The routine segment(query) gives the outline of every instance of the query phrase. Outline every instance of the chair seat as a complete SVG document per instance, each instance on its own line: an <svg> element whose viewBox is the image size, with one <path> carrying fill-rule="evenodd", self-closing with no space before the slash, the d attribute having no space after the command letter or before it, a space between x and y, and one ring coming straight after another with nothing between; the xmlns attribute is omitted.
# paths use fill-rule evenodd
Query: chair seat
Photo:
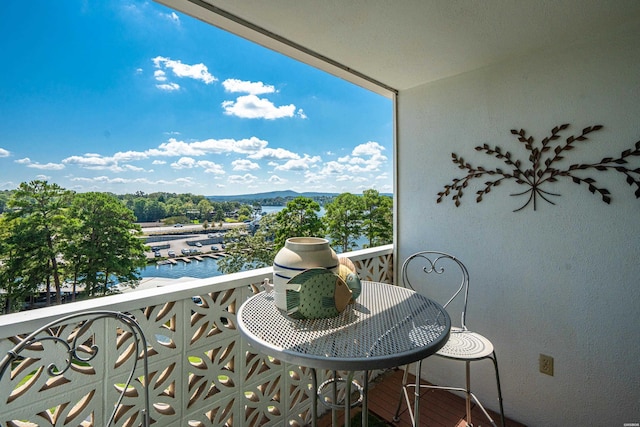
<svg viewBox="0 0 640 427"><path fill-rule="evenodd" d="M489 356L494 352L494 348L491 342L483 336L477 333L469 331L465 331L460 328L452 327L449 339L445 345L436 354L443 357L460 360L476 360L485 358Z"/></svg>

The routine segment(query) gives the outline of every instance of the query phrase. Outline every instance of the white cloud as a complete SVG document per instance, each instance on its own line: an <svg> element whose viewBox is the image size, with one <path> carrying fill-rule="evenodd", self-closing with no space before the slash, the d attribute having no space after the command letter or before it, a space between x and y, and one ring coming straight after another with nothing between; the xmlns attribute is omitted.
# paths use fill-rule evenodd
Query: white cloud
<svg viewBox="0 0 640 427"><path fill-rule="evenodd" d="M11 153L7 150L2 148L0 148L0 157L8 157L10 154Z"/></svg>
<svg viewBox="0 0 640 427"><path fill-rule="evenodd" d="M181 141L171 138L165 143L160 144L157 148L150 149L143 152L147 156L201 156L212 153L216 154L229 153L251 154L259 152L267 146L268 142L255 137L237 140L233 139L223 139L219 140L213 139L209 139L202 141L187 142Z"/></svg>
<svg viewBox="0 0 640 427"><path fill-rule="evenodd" d="M282 178L276 175L273 175L269 177L268 182L272 184L279 185L280 185L284 184L288 182L288 180Z"/></svg>
<svg viewBox="0 0 640 427"><path fill-rule="evenodd" d="M180 88L181 87L177 84L172 82L173 83L161 84L157 84L156 87L164 91L170 91L168 92L179 90Z"/></svg>
<svg viewBox="0 0 640 427"><path fill-rule="evenodd" d="M154 72L154 76L157 82L158 81L163 82L167 80L166 73L162 70L157 70Z"/></svg>
<svg viewBox="0 0 640 427"><path fill-rule="evenodd" d="M318 176L331 177L332 180L338 181L365 182L371 178L360 176L362 174L369 174L380 170L381 166L387 161L387 157L381 153L385 148L376 142L369 142L356 146L352 151L350 155L340 157L335 161L330 161L323 164Z"/></svg>
<svg viewBox="0 0 640 427"><path fill-rule="evenodd" d="M141 152L135 151L129 151L125 152L118 152L112 157L114 161L125 161L123 162L138 160L142 160L147 158L148 156ZM98 156L96 153L94 156Z"/></svg>
<svg viewBox="0 0 640 427"><path fill-rule="evenodd" d="M292 159L281 165L276 166L274 170L289 171L301 171L308 170L312 165L321 161L321 158L318 156L310 156L305 154L304 158L300 159Z"/></svg>
<svg viewBox="0 0 640 427"><path fill-rule="evenodd" d="M304 173L305 180L305 184L316 184L323 183L325 179L326 178L320 175L320 174L309 171L308 171Z"/></svg>
<svg viewBox="0 0 640 427"><path fill-rule="evenodd" d="M307 115L304 113L303 109L299 108L296 113L296 116L302 119L307 119Z"/></svg>
<svg viewBox="0 0 640 427"><path fill-rule="evenodd" d="M43 170L61 170L65 168L65 164L55 163L51 163L41 164L37 162L33 162L28 158L21 159L15 160L15 163L25 165L30 168L33 168Z"/></svg>
<svg viewBox="0 0 640 427"><path fill-rule="evenodd" d="M187 157L183 157L178 160L178 161L171 164L171 167L175 169L183 169L188 168L186 169L192 168L196 166L196 160L192 158Z"/></svg>
<svg viewBox="0 0 640 427"><path fill-rule="evenodd" d="M256 163L249 160L243 159L238 159L240 160L236 160L232 161L233 170L242 171L246 171L260 169L260 166Z"/></svg>
<svg viewBox="0 0 640 427"><path fill-rule="evenodd" d="M274 86L270 85L266 85L262 82L257 82L243 81L236 79L226 79L222 84L227 92L236 93L238 92L245 93L252 95L256 95L268 93L272 93L276 92Z"/></svg>
<svg viewBox="0 0 640 427"><path fill-rule="evenodd" d="M181 61L159 56L152 59L152 60L156 68L162 70L162 68L172 71L175 76L181 78L189 78L202 81L206 84L210 84L218 79L209 73L207 66L202 63L192 65L184 64Z"/></svg>
<svg viewBox="0 0 640 427"><path fill-rule="evenodd" d="M340 174L341 173L347 169L347 165L341 162L331 161L326 163L325 163L322 169L321 173L324 175Z"/></svg>
<svg viewBox="0 0 640 427"><path fill-rule="evenodd" d="M210 173L216 175L223 175L226 173L223 166L214 162L208 161L199 161L196 166L203 168L205 173Z"/></svg>
<svg viewBox="0 0 640 427"><path fill-rule="evenodd" d="M127 171L138 172L145 172L145 169L140 167L138 167L131 165L125 165L124 164L123 169Z"/></svg>
<svg viewBox="0 0 640 427"><path fill-rule="evenodd" d="M381 152L385 150L385 147L376 142L369 141L368 143L358 145L353 149L352 154L354 156L376 156L381 154Z"/></svg>
<svg viewBox="0 0 640 427"><path fill-rule="evenodd" d="M345 170L352 174L375 171L379 170L381 165L387 161L387 157L381 153L386 149L377 142L368 141L370 142L356 146L352 151L351 155L339 158L337 161L342 167L330 162L325 165L326 173L333 173L339 169Z"/></svg>
<svg viewBox="0 0 640 427"><path fill-rule="evenodd" d="M168 185L176 183L174 181L160 180L150 180L146 178L124 178L120 177L114 178L110 178L107 176L101 175L103 176L91 177L73 177L69 180L73 182L78 182L88 184L98 184L102 185L109 184L139 184L162 185Z"/></svg>
<svg viewBox="0 0 640 427"><path fill-rule="evenodd" d="M92 153L88 153L81 156L71 156L62 160L63 165L64 164L76 165L83 168L97 170L105 170L107 169L116 172L123 170L118 165L116 160L112 157L106 157Z"/></svg>
<svg viewBox="0 0 640 427"><path fill-rule="evenodd" d="M288 150L281 148L270 148L267 147L247 156L252 159L274 159L279 160L294 159L298 159L301 157L299 155Z"/></svg>
<svg viewBox="0 0 640 427"><path fill-rule="evenodd" d="M260 98L254 95L239 96L235 101L225 101L221 104L226 114L244 118L255 119L260 118L270 120L289 117L293 117L297 107L293 104L276 107L269 99Z"/></svg>
<svg viewBox="0 0 640 427"><path fill-rule="evenodd" d="M223 166L210 161L202 160L198 161L192 158L188 157L181 157L178 161L171 164L170 166L175 169L185 169L200 168L204 169L204 173L212 173L217 175L221 175L225 174Z"/></svg>
<svg viewBox="0 0 640 427"><path fill-rule="evenodd" d="M191 177L182 177L175 179L175 183L178 184L179 184L184 187L188 187L192 186L195 182Z"/></svg>
<svg viewBox="0 0 640 427"><path fill-rule="evenodd" d="M181 22L179 16L174 12L169 13L160 13L160 16L179 26Z"/></svg>
<svg viewBox="0 0 640 427"><path fill-rule="evenodd" d="M202 141L186 142L171 138L157 147L143 151L134 151L118 152L111 156L105 156L94 153L70 156L62 160L62 164L57 167L61 169L66 165L74 165L85 169L100 170L108 170L113 172L136 171L144 171L143 168L127 164L131 162L144 160L156 157L175 157L180 158L170 166L176 169L192 168L196 167L205 169L206 173L225 174L223 167L215 163L202 160L198 162L192 158L214 154L232 154L253 155L266 149L268 142L255 137L237 140L233 139L223 139L219 140L209 139ZM32 162L28 157L15 162L30 167L45 169L54 169L54 164L42 165ZM275 152L283 158L290 158L293 154L285 150ZM162 165L168 163L164 160L157 159L153 161L153 165ZM256 164L247 160L247 168L255 169ZM264 155L271 154L276 155L268 150Z"/></svg>
<svg viewBox="0 0 640 427"><path fill-rule="evenodd" d="M251 174L248 173L244 175L233 175L229 176L228 181L230 183L235 184L239 184L248 185L257 182L258 178L255 176Z"/></svg>

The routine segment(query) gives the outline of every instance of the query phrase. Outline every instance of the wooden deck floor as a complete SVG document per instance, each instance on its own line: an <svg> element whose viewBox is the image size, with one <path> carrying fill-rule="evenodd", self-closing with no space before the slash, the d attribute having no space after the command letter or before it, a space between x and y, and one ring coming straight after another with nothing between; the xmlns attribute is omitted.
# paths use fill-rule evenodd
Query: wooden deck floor
<svg viewBox="0 0 640 427"><path fill-rule="evenodd" d="M420 407L421 411L420 426L439 427L466 427L466 417L465 400L457 395L441 390L423 390ZM369 395L369 411L387 422L389 426L402 427L411 427L411 420L405 403L403 403L399 421L394 423L393 421L399 397L402 375L402 370L394 370L385 374L370 386ZM475 427L487 426L491 425L480 409L475 406L472 410L472 420ZM324 415L317 427L331 427L331 413ZM507 418L506 423L507 427L527 427L522 424ZM489 411L493 419L500 425L500 415ZM343 417L340 413L340 426L343 426Z"/></svg>

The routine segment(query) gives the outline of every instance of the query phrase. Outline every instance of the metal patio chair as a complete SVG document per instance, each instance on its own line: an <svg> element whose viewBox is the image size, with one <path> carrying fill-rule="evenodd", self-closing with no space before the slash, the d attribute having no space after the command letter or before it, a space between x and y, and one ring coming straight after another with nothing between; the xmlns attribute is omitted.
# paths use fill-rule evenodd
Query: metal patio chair
<svg viewBox="0 0 640 427"><path fill-rule="evenodd" d="M465 363L466 382L465 387L456 387L432 385L422 383L420 374L422 361L416 363L415 383L408 383L409 365L405 366L402 384L402 389L394 420L398 421L403 400L406 401L413 425L417 426L419 422L419 410L420 388L428 388L464 392L466 400L466 419L467 425L472 425L471 412L471 400L473 399L494 427L497 425L471 390L470 366L472 362L489 359L493 362L495 372L502 427L506 426L505 421L497 358L493 345L487 338L468 329L466 323L466 315L469 287L469 272L462 262L455 257L445 253L433 251L422 251L409 256L401 266L402 285L417 291L425 291L437 283L456 290L443 306L450 312L454 304L460 312L461 318L460 326L451 328L450 337L446 344L435 355ZM414 391L414 407L412 410L409 393L410 388Z"/></svg>
<svg viewBox="0 0 640 427"><path fill-rule="evenodd" d="M37 425L104 426L119 425L148 427L150 423L150 410L147 341L140 326L133 317L125 313L110 311L88 311L63 317L44 325L28 335L8 338L16 344L7 351L0 364L0 424L5 425Z"/></svg>

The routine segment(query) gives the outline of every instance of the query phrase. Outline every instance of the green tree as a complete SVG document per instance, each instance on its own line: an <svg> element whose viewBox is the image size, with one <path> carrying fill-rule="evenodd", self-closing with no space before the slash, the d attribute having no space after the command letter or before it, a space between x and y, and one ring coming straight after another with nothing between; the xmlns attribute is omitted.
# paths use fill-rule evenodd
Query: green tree
<svg viewBox="0 0 640 427"><path fill-rule="evenodd" d="M32 285L46 282L48 292L52 277L55 290L57 303L61 303L61 295L60 290L62 279L58 256L62 242L64 237L62 231L68 221L66 211L73 193L55 184L50 184L45 181L36 180L28 183L21 183L8 202L9 210L5 213L11 236L8 250L11 254L11 262L14 266L14 274L19 274L22 281Z"/></svg>
<svg viewBox="0 0 640 427"><path fill-rule="evenodd" d="M210 215L212 208L210 201L206 199L202 199L197 205L197 209L199 210L201 219L204 220L210 219Z"/></svg>
<svg viewBox="0 0 640 427"><path fill-rule="evenodd" d="M357 239L361 237L362 231L364 204L363 198L349 193L342 193L326 206L326 211L323 218L332 246L337 250L344 252L350 251L357 246Z"/></svg>
<svg viewBox="0 0 640 427"><path fill-rule="evenodd" d="M238 216L240 221L242 221L247 220L252 218L254 213L253 209L250 205L244 204L238 209Z"/></svg>
<svg viewBox="0 0 640 427"><path fill-rule="evenodd" d="M363 191L363 200L364 204L362 230L362 235L366 237L368 242L363 246L368 247L374 247L392 243L393 237L393 201L391 197L382 195L375 189L371 189Z"/></svg>
<svg viewBox="0 0 640 427"><path fill-rule="evenodd" d="M179 216L183 215L186 210L183 206L181 201L177 198L170 198L166 203L166 215L169 217Z"/></svg>
<svg viewBox="0 0 640 427"><path fill-rule="evenodd" d="M139 280L138 269L145 266L144 242L136 236L141 234L141 228L134 223L135 217L132 211L128 209L116 198L104 193L82 193L75 196L70 212L74 222L72 226L66 230L68 236L73 238L73 244L66 244L64 256L69 262L78 263L73 270L80 272L78 281L84 284L88 296L108 294L110 286L116 282L127 283L134 287Z"/></svg>
<svg viewBox="0 0 640 427"><path fill-rule="evenodd" d="M41 240L36 234L40 232L28 226L27 221L21 218L17 218L9 221L4 216L0 218L0 284L3 291L0 295L4 314L20 309L23 301L37 293L38 284L44 283L48 265L39 262L43 257L44 248L35 244Z"/></svg>
<svg viewBox="0 0 640 427"><path fill-rule="evenodd" d="M132 210L137 221L140 222L147 221L147 202L146 198L142 197L138 197L133 200L133 206Z"/></svg>
<svg viewBox="0 0 640 427"><path fill-rule="evenodd" d="M7 203L8 200L10 196L9 192L5 190L6 191L0 192L0 214L5 211Z"/></svg>
<svg viewBox="0 0 640 427"><path fill-rule="evenodd" d="M158 221L162 219L166 216L167 211L163 203L156 199L157 200L148 200L146 204L145 211L145 221Z"/></svg>
<svg viewBox="0 0 640 427"><path fill-rule="evenodd" d="M242 227L236 227L230 230L225 233L225 252L227 256L220 258L217 263L219 270L225 274L265 267L272 265L275 254L273 241L274 242L275 234L278 224L275 218L275 214L270 214L262 217L260 221L259 226L253 235Z"/></svg>
<svg viewBox="0 0 640 427"><path fill-rule="evenodd" d="M224 221L225 216L225 212L223 203L219 202L212 202L213 218L211 219L215 222L220 222Z"/></svg>
<svg viewBox="0 0 640 427"><path fill-rule="evenodd" d="M284 246L286 239L293 237L313 237L324 236L324 226L322 220L317 216L320 209L320 204L309 198L300 196L287 203L286 207L275 215L278 226L275 238L275 249L278 250Z"/></svg>

